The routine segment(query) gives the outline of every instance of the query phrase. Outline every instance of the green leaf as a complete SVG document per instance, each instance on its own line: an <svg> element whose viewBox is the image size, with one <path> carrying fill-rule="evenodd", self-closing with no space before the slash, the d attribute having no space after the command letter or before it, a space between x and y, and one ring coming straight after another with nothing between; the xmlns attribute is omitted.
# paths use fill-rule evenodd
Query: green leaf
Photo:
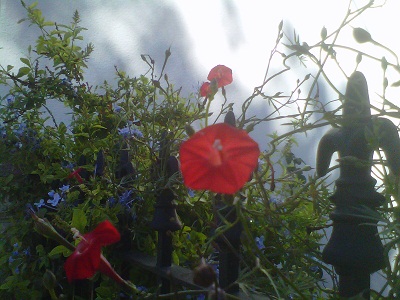
<svg viewBox="0 0 400 300"><path fill-rule="evenodd" d="M89 134L87 133L78 133L73 135L76 137L82 137L89 138Z"/></svg>
<svg viewBox="0 0 400 300"><path fill-rule="evenodd" d="M46 21L48 22L44 22L43 25L44 26L54 26L55 24L55 23L51 21Z"/></svg>
<svg viewBox="0 0 400 300"><path fill-rule="evenodd" d="M14 68L15 67L11 65L7 65L7 72L8 72Z"/></svg>
<svg viewBox="0 0 400 300"><path fill-rule="evenodd" d="M30 61L26 58L20 58L21 62L28 66L29 67L31 67Z"/></svg>
<svg viewBox="0 0 400 300"><path fill-rule="evenodd" d="M28 74L31 70L31 68L27 67L21 67L19 70L17 75L14 76L17 78L19 78Z"/></svg>
<svg viewBox="0 0 400 300"><path fill-rule="evenodd" d="M74 208L73 211L72 223L71 226L75 228L81 232L84 231L85 227L87 223L87 219L85 213L82 209L76 208Z"/></svg>
<svg viewBox="0 0 400 300"><path fill-rule="evenodd" d="M391 84L393 85L390 86L395 87L399 87L400 85L400 81L397 81Z"/></svg>
<svg viewBox="0 0 400 300"><path fill-rule="evenodd" d="M10 276L6 278L5 283L4 283L0 286L0 290L6 290L12 287L14 283L15 276Z"/></svg>
<svg viewBox="0 0 400 300"><path fill-rule="evenodd" d="M180 262L179 258L178 253L177 255L176 251L173 251L172 254L172 262L177 265L179 265L179 260Z"/></svg>
<svg viewBox="0 0 400 300"><path fill-rule="evenodd" d="M61 254L65 257L68 257L71 253L71 251L69 249L62 245L59 245L52 249L48 255L51 257L53 257Z"/></svg>
<svg viewBox="0 0 400 300"><path fill-rule="evenodd" d="M94 127L93 128L103 129L107 129L107 128L101 125L97 124L92 126Z"/></svg>

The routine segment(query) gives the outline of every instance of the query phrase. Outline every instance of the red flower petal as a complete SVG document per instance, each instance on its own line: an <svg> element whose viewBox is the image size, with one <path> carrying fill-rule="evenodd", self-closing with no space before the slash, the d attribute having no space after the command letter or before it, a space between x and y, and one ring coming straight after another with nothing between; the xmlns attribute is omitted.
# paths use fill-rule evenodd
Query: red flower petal
<svg viewBox="0 0 400 300"><path fill-rule="evenodd" d="M92 277L97 272L99 268L101 253L101 247L114 243L120 240L120 235L116 228L107 220L102 222L91 232L84 235L81 242L79 243L74 252L66 261L64 265L68 281L70 282L75 279L84 279Z"/></svg>
<svg viewBox="0 0 400 300"><path fill-rule="evenodd" d="M232 74L232 70L229 68L223 65L217 65L216 67L212 68L207 78L210 82L211 81L216 78L218 85L218 87L222 87L232 83L233 79Z"/></svg>
<svg viewBox="0 0 400 300"><path fill-rule="evenodd" d="M120 239L120 234L110 221L106 220L98 224L98 225L93 231L88 233L84 235L84 238L88 241L92 241L92 243L94 243L98 245L103 246L109 245L118 242Z"/></svg>
<svg viewBox="0 0 400 300"><path fill-rule="evenodd" d="M210 82L204 82L200 88L200 95L201 97L205 97L209 95L211 91L210 90Z"/></svg>
<svg viewBox="0 0 400 300"><path fill-rule="evenodd" d="M69 256L64 265L68 281L71 282L76 279L86 279L92 277L97 271L99 267L100 261L101 250L101 246L95 245L88 245L83 241L81 241L76 249L73 254Z"/></svg>
<svg viewBox="0 0 400 300"><path fill-rule="evenodd" d="M196 190L209 190L217 193L232 194L240 190L249 179L251 174L257 165L260 152L258 145L245 131L236 128L224 123L209 126L201 130L195 134L180 146L180 155L181 169L185 185L190 188Z"/></svg>

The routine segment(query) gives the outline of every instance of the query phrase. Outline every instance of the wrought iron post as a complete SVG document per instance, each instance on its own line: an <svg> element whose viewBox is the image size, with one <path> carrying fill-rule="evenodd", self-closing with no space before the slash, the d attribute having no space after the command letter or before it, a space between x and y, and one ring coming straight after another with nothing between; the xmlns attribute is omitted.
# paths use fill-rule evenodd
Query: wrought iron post
<svg viewBox="0 0 400 300"><path fill-rule="evenodd" d="M240 248L241 241L240 238L242 230L242 224L237 221L236 207L227 203L233 203L233 197L230 195L223 195L217 194L215 198L214 207L217 226L224 225L223 219L231 223L236 223L219 237L218 237L217 242L219 249L219 283L220 287L230 294L234 294L239 292L239 286L233 283L239 278ZM224 118L224 122L236 128L236 119L233 111L228 111Z"/></svg>
<svg viewBox="0 0 400 300"><path fill-rule="evenodd" d="M158 233L157 258L157 262L156 266L161 269L167 270L171 267L172 261L172 253L173 249L172 240L172 232L181 229L182 225L176 212L176 205L174 202L175 196L171 189L164 189L158 196L155 208L154 216L151 225ZM170 293L170 284L169 280L161 279L161 294Z"/></svg>
<svg viewBox="0 0 400 300"><path fill-rule="evenodd" d="M333 222L333 229L331 237L323 251L323 262L333 265L339 277L339 294L343 297L351 297L363 293L364 298L369 299L370 289L370 274L379 270L384 266L384 254L383 247L376 225L378 221L371 213L385 202L385 197L375 190L376 181L371 175L372 157L375 150L382 149L385 153L390 170L397 175L400 173L400 142L396 126L389 120L382 118L375 118L371 116L367 83L363 74L357 71L352 74L348 81L343 107L343 114L338 126L327 132L322 138L319 144L317 154L317 176L323 176L327 174L332 154L337 151L339 155L340 176L335 183L336 189L330 199L336 205L330 216Z"/></svg>
<svg viewBox="0 0 400 300"><path fill-rule="evenodd" d="M219 249L219 284L222 289L231 294L235 294L239 292L239 286L234 283L238 278L239 274L240 252L240 246L241 242L240 238L242 230L242 224L237 221L236 207L232 205L227 205L222 199L222 197L230 197L226 195L224 196L218 194L215 198L214 208L217 222L217 226L224 225L223 219L231 223L237 222L233 226L223 233L217 238L217 242Z"/></svg>
<svg viewBox="0 0 400 300"><path fill-rule="evenodd" d="M172 237L172 233L182 228L182 225L176 211L177 205L175 201L175 193L169 188L164 188L158 192L153 219L151 225L158 233L157 258L156 267L164 271L169 271L172 264L172 254L173 250ZM155 181L162 182L161 186L167 186L167 182L179 171L179 163L176 157L170 155L170 136L169 132L163 132L160 143L159 157L153 171L153 176ZM170 292L170 280L160 277L161 288L160 292L163 294Z"/></svg>

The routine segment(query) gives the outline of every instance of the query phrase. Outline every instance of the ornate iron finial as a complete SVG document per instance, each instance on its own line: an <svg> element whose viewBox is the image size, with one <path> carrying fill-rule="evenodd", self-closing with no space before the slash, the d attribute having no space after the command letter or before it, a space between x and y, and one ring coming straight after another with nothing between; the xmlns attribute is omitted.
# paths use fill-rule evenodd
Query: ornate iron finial
<svg viewBox="0 0 400 300"><path fill-rule="evenodd" d="M367 83L363 73L356 71L349 77L343 107L343 116L340 127L331 129L322 138L319 144L317 154L317 175L321 177L327 174L329 166L333 153L337 151L339 156L340 177L335 181L336 189L330 199L336 206L330 216L333 222L333 229L331 237L323 251L323 261L332 264L339 275L339 292L341 296L348 297L356 295L369 289L370 274L384 267L384 256L382 243L379 237L377 229L373 224L377 224L377 220L370 216L367 211L374 210L385 202L385 197L375 190L376 181L371 175L372 160L374 151L381 149L385 153L390 170L398 176L400 172L400 141L396 126L389 119L371 117L370 107Z"/></svg>

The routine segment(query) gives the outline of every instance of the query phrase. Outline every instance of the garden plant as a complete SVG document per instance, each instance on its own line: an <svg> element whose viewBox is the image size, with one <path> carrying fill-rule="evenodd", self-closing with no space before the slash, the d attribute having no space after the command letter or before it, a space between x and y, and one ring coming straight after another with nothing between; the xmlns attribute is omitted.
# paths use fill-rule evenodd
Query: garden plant
<svg viewBox="0 0 400 300"><path fill-rule="evenodd" d="M348 10L338 28L322 28L318 42L311 44L302 41L297 33L285 32L283 22L277 25L275 47L271 49L265 75L248 98L239 101L230 89L235 83L235 71L224 65L210 66L210 73L199 79L199 88L187 96L182 96L180 85L169 81L168 62L174 49L165 50L165 61L157 62L148 55L142 55L143 62L148 68L147 74L128 74L119 67L115 67L115 81L96 86L85 80L88 60L95 47L84 42L85 28L81 27L79 13L75 12L69 25L47 20L36 3L29 5L22 2L27 14L20 26L39 28L40 34L21 59L22 66L0 65L0 83L6 92L0 96L0 198L2 223L0 241L0 298L5 299L183 299L238 299L238 295L231 295L218 289L218 255L220 238L240 223L240 271L236 283L244 297L258 296L267 299L337 299L337 277L332 266L322 263L322 241L331 225L329 214L334 207L329 199L333 187L330 175L320 178L314 174L315 161L307 161L295 153L307 146L300 141L317 130L341 126L341 110L344 97L337 80L324 71L328 63L344 73L343 79L352 75L341 69L339 52L354 56L354 70L362 71L363 59L375 62L376 72L382 72L383 89L379 93L379 105L371 105L373 116L388 117L398 126L400 117L396 99L386 98L386 91L400 87L400 65L396 55L360 28L353 28L354 39L360 44L358 49L337 43L338 38L360 14L375 7L373 1L360 8ZM128 253L141 252L154 257L157 253L157 234L152 225L158 195L172 192L180 226L172 234L172 260L174 264L194 270L195 281L205 288L196 291L179 284L169 295L162 295L155 275L127 262ZM373 162L373 174L378 181L378 189L387 201L373 216L378 220L387 258L386 266L381 272L386 281L381 289L370 292L373 299L394 299L400 292L398 245L399 239L398 178L387 171L384 155L378 151ZM286 81L290 91L277 91L274 85L300 65L310 72L291 83ZM61 102L71 119L69 123L58 121L51 108L53 102ZM320 86L335 92L336 99L320 99ZM372 44L381 52L379 57L363 51L364 44ZM255 114L253 108L260 102L268 104L269 110ZM222 213L227 206L234 209L234 219ZM210 111L212 101L221 103L219 111ZM272 124L284 124L284 130L272 131ZM265 149L259 146L261 139L269 142Z"/></svg>

